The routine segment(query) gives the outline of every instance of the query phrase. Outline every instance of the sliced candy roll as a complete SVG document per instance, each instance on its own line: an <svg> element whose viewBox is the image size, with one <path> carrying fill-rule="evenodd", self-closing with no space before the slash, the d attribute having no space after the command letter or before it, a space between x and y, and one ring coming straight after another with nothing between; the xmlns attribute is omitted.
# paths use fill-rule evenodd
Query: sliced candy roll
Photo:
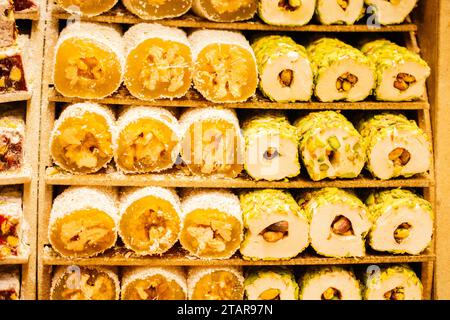
<svg viewBox="0 0 450 320"><path fill-rule="evenodd" d="M231 22L247 20L252 18L255 14L257 10L257 0L194 0L193 5L193 12L199 16L207 19L211 21L222 22Z"/></svg>
<svg viewBox="0 0 450 320"><path fill-rule="evenodd" d="M249 300L298 300L298 291L299 289L293 273L289 269L283 268L274 268L270 269L262 269L249 272L244 281L245 297Z"/></svg>
<svg viewBox="0 0 450 320"><path fill-rule="evenodd" d="M56 0L57 5L66 11L72 14L75 14L83 16L90 17L102 14L111 9L117 4L118 0L90 0L86 1L74 0Z"/></svg>
<svg viewBox="0 0 450 320"><path fill-rule="evenodd" d="M340 24L344 23L348 25L352 25L364 15L364 0L318 0L316 10L318 19L321 23L326 25L333 24Z"/></svg>
<svg viewBox="0 0 450 320"><path fill-rule="evenodd" d="M193 0L122 0L122 2L128 10L142 19L147 20L155 20L178 17L184 14L189 11L192 5Z"/></svg>
<svg viewBox="0 0 450 320"><path fill-rule="evenodd" d="M83 103L76 103L65 108L58 119L55 123L50 138L50 150L54 162L63 169L75 174L96 172L107 165L113 157L113 141L115 126L114 122L115 118L113 112L108 107L92 103L87 102Z"/></svg>
<svg viewBox="0 0 450 320"><path fill-rule="evenodd" d="M178 121L170 111L162 108L142 106L125 108L119 117L116 125L117 129L114 146L115 161L119 170L128 173L140 173L159 172L172 167L176 161L181 148L180 140L181 140Z"/></svg>
<svg viewBox="0 0 450 320"><path fill-rule="evenodd" d="M332 111L324 111L320 112L313 112L295 122L300 136L300 142L299 147L302 160L312 180L317 181L327 178L354 178L358 176L364 167L366 157L363 140L361 136L351 123L343 115L338 112Z"/></svg>
<svg viewBox="0 0 450 320"><path fill-rule="evenodd" d="M377 82L375 92L375 99L389 101L407 101L422 98L426 90L426 80L430 75L430 68L426 62L417 54L407 49L389 41L383 39L366 43L361 50L376 67L377 75Z"/></svg>
<svg viewBox="0 0 450 320"><path fill-rule="evenodd" d="M367 169L376 177L380 179L389 179L401 176L410 177L416 174L426 172L430 169L432 155L431 152L431 144L427 135L419 128L414 120L408 120L405 116L398 114L383 113L375 115L360 123L359 130L365 142L367 158Z"/></svg>
<svg viewBox="0 0 450 320"><path fill-rule="evenodd" d="M262 259L267 260L288 259L296 256L308 247L309 243L309 223L308 218L305 213L298 205L290 194L284 191L267 189L254 191L242 194L240 197L244 221L245 234L245 238L241 246L240 251L244 258L254 260Z"/></svg>
<svg viewBox="0 0 450 320"><path fill-rule="evenodd" d="M22 201L22 195L20 191L14 188L8 187L4 187L0 189L0 260L12 256L26 255L27 248L25 244L24 234L25 224L23 220Z"/></svg>
<svg viewBox="0 0 450 320"><path fill-rule="evenodd" d="M25 130L24 113L14 110L8 110L4 112L0 112L0 174L21 169L23 166L25 135ZM4 104L2 108L8 108Z"/></svg>
<svg viewBox="0 0 450 320"><path fill-rule="evenodd" d="M121 300L185 300L187 296L187 289L186 276L184 270L179 267L167 267L163 268L153 267L135 267L125 269L122 277Z"/></svg>
<svg viewBox="0 0 450 320"><path fill-rule="evenodd" d="M52 279L52 283L50 291L50 300L118 300L120 293L120 286L117 269L112 267L90 266L58 266L56 269Z"/></svg>
<svg viewBox="0 0 450 320"><path fill-rule="evenodd" d="M69 25L63 29L55 46L53 78L55 88L63 95L69 97L75 97L87 99L98 99L103 98L111 94L118 89L122 81L124 66L124 48L120 30L117 25L85 22L78 22Z"/></svg>
<svg viewBox="0 0 450 320"><path fill-rule="evenodd" d="M178 197L174 190L157 187L147 187L143 188L130 188L125 190L120 197L120 218L118 224L118 228L119 234L126 247L141 255L161 254L167 251L175 244L178 239L181 227L181 222L180 218L181 214L180 202Z"/></svg>
<svg viewBox="0 0 450 320"><path fill-rule="evenodd" d="M5 47L13 45L15 43L17 36L17 32L15 23L14 12L14 6L13 1L9 0L0 0L0 47Z"/></svg>
<svg viewBox="0 0 450 320"><path fill-rule="evenodd" d="M306 101L310 100L313 89L313 72L306 51L304 47L296 43L289 36L283 36L274 35L258 38L252 45L257 61L260 81L259 82L259 88L264 95L273 101L283 102Z"/></svg>
<svg viewBox="0 0 450 320"><path fill-rule="evenodd" d="M406 253L411 254L419 254L427 248L431 241L433 233L433 226L434 220L432 207L429 202L410 191L401 189L395 189L371 193L366 202L373 225L369 235L369 244L374 250L381 251L385 251L398 254Z"/></svg>
<svg viewBox="0 0 450 320"><path fill-rule="evenodd" d="M311 217L310 230L311 245L318 254L331 257L361 257L365 255L365 238L371 227L366 206L354 195L341 189L333 188L323 188L323 189L307 193L300 199L299 203L309 217Z"/></svg>
<svg viewBox="0 0 450 320"><path fill-rule="evenodd" d="M26 94L30 90L27 81L27 76L25 68L27 61L26 53L27 51L28 40L27 36L18 36L18 43L5 47L0 47L0 98L2 102L8 101L10 95L20 93Z"/></svg>
<svg viewBox="0 0 450 320"><path fill-rule="evenodd" d="M325 266L323 267L313 267L308 269L302 276L299 281L300 293L299 291L300 300L361 300L361 286L355 275L351 270L335 266Z"/></svg>
<svg viewBox="0 0 450 320"><path fill-rule="evenodd" d="M260 18L266 23L272 25L299 26L307 24L313 17L316 5L316 0L259 0L258 13Z"/></svg>
<svg viewBox="0 0 450 320"><path fill-rule="evenodd" d="M180 243L189 253L197 257L205 259L228 259L238 250L243 237L242 213L238 197L230 192L225 190L200 190L191 190L184 198L182 202L182 228L180 236Z"/></svg>
<svg viewBox="0 0 450 320"><path fill-rule="evenodd" d="M406 18L412 11L417 4L418 0L365 0L366 5L373 8L372 12L376 13L376 21L382 25L397 24L402 23Z"/></svg>
<svg viewBox="0 0 450 320"><path fill-rule="evenodd" d="M249 43L241 33L228 31L214 30L199 30L193 32L189 37L195 62L193 80L195 88L199 91L204 98L215 103L222 103L243 102L255 94L258 82L258 75L256 59Z"/></svg>
<svg viewBox="0 0 450 320"><path fill-rule="evenodd" d="M117 196L116 192L112 188L100 187L69 187L55 198L51 211L48 232L48 237L53 249L63 256L73 258L85 258L94 256L103 252L115 244L117 237L117 231L116 226L118 219Z"/></svg>
<svg viewBox="0 0 450 320"><path fill-rule="evenodd" d="M19 300L20 296L20 276L19 269L9 266L5 267L0 267L0 301L9 300Z"/></svg>
<svg viewBox="0 0 450 320"><path fill-rule="evenodd" d="M308 46L307 51L315 73L315 88L314 95L321 101L326 102L330 102L342 100L351 101L361 101L368 97L375 85L375 71L368 58L359 50L337 39L327 38L321 38Z"/></svg>
<svg viewBox="0 0 450 320"><path fill-rule="evenodd" d="M232 178L237 177L243 168L243 160L244 140L239 125L239 121L234 110L206 107L208 108L194 108L184 112L180 118L180 124L182 135L182 142L181 157L191 172L197 175L212 175L220 177L228 177Z"/></svg>
<svg viewBox="0 0 450 320"><path fill-rule="evenodd" d="M299 137L297 133L296 127L291 125L285 115L282 113L269 112L271 113L262 113L245 121L243 127L245 142L245 147L244 166L248 174L256 180L280 180L286 178L297 176L300 172L300 166L298 154L298 145Z"/></svg>
<svg viewBox="0 0 450 320"><path fill-rule="evenodd" d="M421 282L413 270L407 265L393 265L395 266L383 267L380 270L366 275L364 283L364 289L363 296L365 300L422 300L423 287Z"/></svg>
<svg viewBox="0 0 450 320"><path fill-rule="evenodd" d="M163 26L158 24L141 23L131 27L124 35L124 39L126 55L126 61L124 79L124 83L131 94L136 97L143 100L148 100L164 98L175 98L184 96L191 86L193 64L193 60L189 42L185 33L180 29Z"/></svg>
<svg viewBox="0 0 450 320"><path fill-rule="evenodd" d="M193 267L189 269L187 278L188 294L189 300L242 300L244 292L244 279L241 269L236 267Z"/></svg>

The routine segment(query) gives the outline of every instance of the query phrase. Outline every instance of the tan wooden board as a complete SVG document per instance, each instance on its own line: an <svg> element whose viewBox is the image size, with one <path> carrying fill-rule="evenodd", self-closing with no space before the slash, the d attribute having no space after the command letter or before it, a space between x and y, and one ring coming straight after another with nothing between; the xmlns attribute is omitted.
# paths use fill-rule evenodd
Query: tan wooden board
<svg viewBox="0 0 450 320"><path fill-rule="evenodd" d="M303 26L292 27L284 26L274 26L266 24L257 17L249 21L228 23L212 22L201 18L191 14L187 14L179 18L158 20L157 23L167 26L183 28L202 28L215 29L238 30L275 31L279 31L324 32L394 32L417 31L416 24L408 23L398 25L374 27L370 27L363 23L355 25L324 25L310 24ZM100 15L92 17L81 17L81 21L88 21L127 24L134 24L144 22L149 22L134 15L127 10L123 6L119 5L109 11ZM51 13L53 18L58 19L73 19L75 16L55 6Z"/></svg>
<svg viewBox="0 0 450 320"><path fill-rule="evenodd" d="M53 10L52 4L47 8L53 17L47 23L46 38L46 47L43 86L43 101L41 111L41 132L39 212L39 248L40 252L38 265L39 299L48 299L52 266L57 265L87 264L92 265L202 265L206 264L223 265L275 265L281 263L291 265L342 264L403 263L413 262L420 263L422 267L421 277L424 287L424 298L430 298L433 278L434 255L433 246L423 254L416 256L370 254L363 259L343 258L326 258L308 254L283 262L270 262L266 261L250 262L237 257L222 261L208 261L188 258L181 252L176 252L171 256L141 258L132 256L120 249L113 249L108 254L93 258L73 260L63 258L54 253L48 246L47 234L49 215L52 206L54 185L95 185L134 186L154 185L170 187L212 187L241 188L319 188L330 185L346 188L360 188L411 187L423 188L425 197L433 203L434 177L433 167L429 175L416 177L409 179L397 179L389 181L382 181L369 178L315 182L302 178L279 182L253 181L245 177L236 179L207 179L177 174L139 175L125 175L115 172L104 174L82 175L71 175L52 168L52 163L48 148L49 137L55 117L56 102L74 102L80 100L62 97L53 89L50 76L52 72L53 51L58 35L58 19L65 19L70 17L59 9ZM392 109L397 110L416 110L420 126L431 135L431 124L428 101L396 104L374 102L339 105L339 109L370 110ZM247 23L241 27L237 23L223 25L201 21L189 21L185 18L161 22L165 24L188 28L192 27L239 28L246 30L265 30L266 26L254 26L258 23ZM141 20L128 14L121 16L106 14L88 20L123 23L137 23ZM414 50L418 50L413 31L417 29L412 23L392 27L389 31L404 31L409 38L409 44ZM285 106L264 102L267 108L280 109L332 109L326 106L303 104ZM128 95L120 96L120 91L118 95L99 101L106 104L138 104L138 102ZM328 26L308 26L295 29L281 28L286 31L318 32L327 30ZM173 107L193 106L194 102L169 100ZM345 31L346 26L334 26L327 31ZM348 28L348 31L358 31L359 26ZM149 104L161 106L161 101L156 101ZM252 107L251 101L246 108ZM202 101L195 101L196 106ZM147 104L140 100L139 104ZM371 30L360 30L367 32Z"/></svg>
<svg viewBox="0 0 450 320"><path fill-rule="evenodd" d="M19 12L15 12L14 15L16 20L39 20L40 14L40 12L38 8L37 10L33 11Z"/></svg>

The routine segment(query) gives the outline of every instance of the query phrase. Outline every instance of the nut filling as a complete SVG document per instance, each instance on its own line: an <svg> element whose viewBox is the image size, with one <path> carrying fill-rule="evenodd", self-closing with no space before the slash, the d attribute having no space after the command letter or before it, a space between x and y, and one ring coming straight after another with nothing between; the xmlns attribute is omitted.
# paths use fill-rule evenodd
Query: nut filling
<svg viewBox="0 0 450 320"><path fill-rule="evenodd" d="M242 299L242 288L235 275L229 272L225 271L216 271L212 273L204 276L199 280L195 286L193 296L193 300L233 300Z"/></svg>
<svg viewBox="0 0 450 320"><path fill-rule="evenodd" d="M395 88L401 91L405 91L412 85L417 82L416 78L413 75L405 73L399 73L396 78L394 85Z"/></svg>
<svg viewBox="0 0 450 320"><path fill-rule="evenodd" d="M79 133L72 132L70 128L61 133L61 138L67 142L66 146L63 147L65 157L68 162L74 164L79 168L93 168L97 167L99 158L107 158L108 156L99 146L99 142L95 136L90 132L85 132L84 136L80 139ZM71 138L75 139L68 144L68 139L73 139Z"/></svg>
<svg viewBox="0 0 450 320"><path fill-rule="evenodd" d="M384 295L385 300L405 300L405 292L404 287L398 287L386 292Z"/></svg>
<svg viewBox="0 0 450 320"><path fill-rule="evenodd" d="M348 92L357 84L359 80L357 76L348 72L347 72L338 77L338 78L336 82L336 89L340 92Z"/></svg>
<svg viewBox="0 0 450 320"><path fill-rule="evenodd" d="M127 142L128 146L127 151L123 155L123 165L128 168L134 168L143 170L149 167L154 166L162 159L164 159L166 155L166 148L165 144L160 141L152 132L141 132Z"/></svg>
<svg viewBox="0 0 450 320"><path fill-rule="evenodd" d="M404 240L409 237L412 226L408 223L403 223L399 225L394 232L394 238L399 245L403 240Z"/></svg>
<svg viewBox="0 0 450 320"><path fill-rule="evenodd" d="M406 149L402 148L397 148L390 152L389 155L389 160L391 160L394 164L394 166L404 166L408 164L411 158L411 155Z"/></svg>
<svg viewBox="0 0 450 320"><path fill-rule="evenodd" d="M351 0L337 0L337 2L341 8L345 11L348 7L349 5L349 1Z"/></svg>
<svg viewBox="0 0 450 320"><path fill-rule="evenodd" d="M293 70L289 69L284 69L286 70L281 71L278 76L278 79L282 86L283 87L289 87L291 86L294 79L294 74Z"/></svg>
<svg viewBox="0 0 450 320"><path fill-rule="evenodd" d="M300 0L280 0L278 3L278 7L282 8L288 11L294 11L300 8L302 4L302 1Z"/></svg>
<svg viewBox="0 0 450 320"><path fill-rule="evenodd" d="M80 57L82 58L69 60L69 66L66 68L65 73L66 78L70 81L70 85L74 87L80 79L93 80L97 80L101 79L102 75L102 67L99 62L97 58L93 57L85 57L87 58Z"/></svg>
<svg viewBox="0 0 450 320"><path fill-rule="evenodd" d="M27 87L24 75L23 74L23 64L22 59L20 55L10 56L11 57L0 58L0 93L9 92L19 91L23 91L27 90Z"/></svg>
<svg viewBox="0 0 450 320"><path fill-rule="evenodd" d="M0 258L12 255L17 255L18 253L19 238L18 237L18 230L17 230L19 222L15 219L6 217L7 216L0 215Z"/></svg>
<svg viewBox="0 0 450 320"><path fill-rule="evenodd" d="M342 293L338 289L331 287L328 288L328 289L324 291L321 297L321 300L342 300Z"/></svg>
<svg viewBox="0 0 450 320"><path fill-rule="evenodd" d="M106 275L93 270L88 271L90 272L83 271L80 275L74 273L67 275L65 281L63 279L61 287L58 291L62 299L67 300L106 300L115 298L115 287L112 280Z"/></svg>
<svg viewBox="0 0 450 320"><path fill-rule="evenodd" d="M181 300L185 298L183 292L181 288L175 281L166 279L166 278L160 275L153 275L155 276L148 277L144 279L140 279L136 280L129 285L127 289L124 293L124 299L129 300Z"/></svg>
<svg viewBox="0 0 450 320"><path fill-rule="evenodd" d="M226 250L226 244L232 240L232 225L228 223L216 220L215 221L211 221L210 225L198 225L189 227L187 231L195 240L196 238L197 245L196 245L198 252L211 251L218 252L222 252Z"/></svg>
<svg viewBox="0 0 450 320"><path fill-rule="evenodd" d="M5 133L0 135L0 172L5 171L18 169L21 167L22 159L22 147L23 139L21 135L13 133Z"/></svg>
<svg viewBox="0 0 450 320"><path fill-rule="evenodd" d="M287 221L280 221L271 225L266 228L260 233L267 242L276 242L288 236L289 224Z"/></svg>
<svg viewBox="0 0 450 320"><path fill-rule="evenodd" d="M267 160L272 160L280 156L280 155L277 149L272 147L269 147L265 152L263 155L263 157Z"/></svg>
<svg viewBox="0 0 450 320"><path fill-rule="evenodd" d="M259 295L259 299L264 300L280 300L280 290L278 289L267 289Z"/></svg>
<svg viewBox="0 0 450 320"><path fill-rule="evenodd" d="M345 236L355 235L354 234L354 230L353 230L351 221L347 218L341 215L338 215L334 220L331 226L331 228L332 232L338 235Z"/></svg>

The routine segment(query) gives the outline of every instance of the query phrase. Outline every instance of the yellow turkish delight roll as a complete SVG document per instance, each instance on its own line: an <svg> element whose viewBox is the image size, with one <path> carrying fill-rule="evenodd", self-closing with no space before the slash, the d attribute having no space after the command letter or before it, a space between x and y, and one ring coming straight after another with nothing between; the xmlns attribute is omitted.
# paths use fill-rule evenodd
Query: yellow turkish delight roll
<svg viewBox="0 0 450 320"><path fill-rule="evenodd" d="M55 163L62 168L73 173L91 173L96 172L107 165L113 156L114 116L111 110L107 107L92 103L78 103L69 106L63 111L58 119L55 123L50 138L50 151Z"/></svg>
<svg viewBox="0 0 450 320"><path fill-rule="evenodd" d="M80 258L91 257L100 254L115 244L117 237L117 231L116 227L118 219L117 195L114 189L103 187L70 187L55 198L51 211L48 232L49 241L55 251L66 257L75 258Z"/></svg>
<svg viewBox="0 0 450 320"><path fill-rule="evenodd" d="M119 300L120 287L117 268L96 266L86 266L82 267L74 266L58 266L53 276L50 297L51 300Z"/></svg>
<svg viewBox="0 0 450 320"><path fill-rule="evenodd" d="M83 0L56 0L57 4L66 11L70 13L90 17L95 16L103 13L113 8L117 4L118 0L87 0L89 1Z"/></svg>
<svg viewBox="0 0 450 320"><path fill-rule="evenodd" d="M223 22L231 22L247 20L252 18L255 14L257 10L257 0L194 0L193 5L193 12L202 17L212 21Z"/></svg>
<svg viewBox="0 0 450 320"><path fill-rule="evenodd" d="M181 227L181 211L179 198L174 190L157 187L147 187L143 188L133 188L127 189L121 194L120 201L120 218L118 224L119 234L126 247L132 250L139 255L161 254L167 251L175 244L178 239Z"/></svg>
<svg viewBox="0 0 450 320"><path fill-rule="evenodd" d="M187 281L189 300L242 300L244 292L244 277L243 277L241 268L231 267L211 267L207 268L203 267L194 267L189 269Z"/></svg>
<svg viewBox="0 0 450 320"><path fill-rule="evenodd" d="M163 170L171 168L175 163L181 148L180 140L181 140L178 122L171 112L162 108L141 106L125 108L117 122L117 133L114 144L115 150L115 159L118 169L126 173L140 173L159 172Z"/></svg>
<svg viewBox="0 0 450 320"><path fill-rule="evenodd" d="M158 24L142 23L132 26L124 35L124 39L126 55L126 62L124 78L124 83L132 95L143 100L149 100L163 98L174 98L184 96L187 92L191 85L193 62L190 44L184 31L176 28L167 27Z"/></svg>
<svg viewBox="0 0 450 320"><path fill-rule="evenodd" d="M82 22L78 22L69 25L61 32L55 48L55 53L53 79L55 87L62 95L69 97L77 97L87 99L96 99L103 98L111 94L118 89L122 81L124 65L124 47L119 26L98 23Z"/></svg>
<svg viewBox="0 0 450 320"><path fill-rule="evenodd" d="M181 156L191 172L198 175L213 175L219 177L228 177L233 178L239 175L243 168L242 157L243 157L244 141L239 125L239 121L234 110L229 109L211 108L193 108L183 113L180 119L180 123L182 135L182 143Z"/></svg>
<svg viewBox="0 0 450 320"><path fill-rule="evenodd" d="M184 270L180 267L167 267L163 268L153 267L134 267L125 269L122 278L121 300L185 300L187 295L187 291L186 276Z"/></svg>
<svg viewBox="0 0 450 320"><path fill-rule="evenodd" d="M142 19L147 20L154 20L178 17L184 14L189 11L192 5L192 0L122 0L122 2L128 10Z"/></svg>
<svg viewBox="0 0 450 320"><path fill-rule="evenodd" d="M210 101L218 103L222 103L243 102L255 94L258 82L258 75L256 59L251 46L242 34L238 32L215 30L199 30L194 32L188 37L192 47L195 62L193 79L195 88L201 93L204 98Z"/></svg>
<svg viewBox="0 0 450 320"><path fill-rule="evenodd" d="M207 259L228 259L238 250L243 237L243 228L241 208L238 197L230 192L225 190L193 190L186 195L182 202L182 228L180 236L180 244L191 254L197 257Z"/></svg>

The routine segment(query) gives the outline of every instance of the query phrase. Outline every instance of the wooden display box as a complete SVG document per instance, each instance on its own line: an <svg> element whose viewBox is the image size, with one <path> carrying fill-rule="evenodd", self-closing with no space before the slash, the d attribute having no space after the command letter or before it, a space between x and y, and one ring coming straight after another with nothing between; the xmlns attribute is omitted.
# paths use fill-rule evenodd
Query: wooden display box
<svg viewBox="0 0 450 320"><path fill-rule="evenodd" d="M29 227L26 235L29 245L29 255L24 257L10 258L0 260L0 265L20 265L21 271L21 299L32 300L36 298L37 283L36 278L37 254L37 221L38 203L37 205L38 183L39 136L42 68L42 63L35 63L42 61L43 57L44 34L45 22L43 19L39 19L40 15L45 11L45 6L41 6L37 11L20 14L16 14L16 20L18 20L19 32L22 32L30 27L29 33L30 37L26 50L28 50L29 55L28 64L25 65L29 86L31 83L30 94L10 95L6 102L0 95L0 109L3 103L14 103L19 108L23 108L26 112L25 150L24 167L20 172L0 175L0 185L19 185L22 191L22 195L24 219Z"/></svg>
<svg viewBox="0 0 450 320"><path fill-rule="evenodd" d="M73 103L81 100L63 97L53 88L51 76L52 72L53 52L60 28L60 22L71 17L53 4L53 0L49 0L46 35L41 116L41 146L39 175L39 227L38 246L39 250L38 273L38 299L48 299L51 279L52 266L61 265L109 265L124 266L151 265L155 266L168 265L188 266L197 265L280 265L367 264L396 263L413 263L419 267L420 271L419 275L424 286L424 299L432 298L434 264L435 264L434 241L427 251L418 256L372 254L360 259L341 259L320 257L308 251L296 258L286 261L244 261L239 256L223 261L208 261L186 258L181 250L177 248L162 257L135 257L121 248L110 250L105 254L95 258L71 260L60 257L48 245L47 231L50 212L55 193L67 185L158 186L173 187L198 187L213 188L219 186L227 188L284 188L295 189L331 186L346 188L364 188L407 187L415 188L422 192L426 199L435 205L435 189L434 168L426 175L421 175L408 179L396 179L388 181L382 181L366 177L350 180L343 180L314 182L302 176L286 182L256 182L245 176L232 180L207 179L183 175L176 171L168 174L125 175L114 172L106 172L97 174L73 176L53 168L48 146L50 133L56 116L63 103ZM257 21L229 24L206 22L196 18L189 17L161 21L166 25L188 28L222 28L227 29L275 31L319 32L346 33L347 37L365 32L385 32L387 36L395 32L403 37L404 43L411 49L419 52L419 46L416 39L416 30L420 40L432 30L423 28L424 14L432 13L433 3L437 6L438 0L430 0L415 10L417 24L410 22L398 26L384 27L375 30L364 25L352 26L324 26L312 25L295 28L283 28L264 25ZM369 102L349 103L342 102L326 104L318 102L283 104L265 101L261 96L245 103L224 105L224 107L252 109L289 109L314 110L329 109L350 110L355 113L359 110L407 110L409 116L416 119L420 127L431 136L432 130L430 110L434 110L433 104L430 105L426 96L423 101L397 103ZM121 89L118 93L96 102L112 105L130 104L154 105L179 108L193 106L199 107L208 104L193 92L186 98L171 100L161 100L149 103L136 100L127 93L125 89ZM115 11L85 20L127 24L137 23L141 20L123 11L119 6ZM423 55L435 71L433 55L429 50L423 50ZM116 11L123 12L119 16ZM434 83L432 78L430 85Z"/></svg>

